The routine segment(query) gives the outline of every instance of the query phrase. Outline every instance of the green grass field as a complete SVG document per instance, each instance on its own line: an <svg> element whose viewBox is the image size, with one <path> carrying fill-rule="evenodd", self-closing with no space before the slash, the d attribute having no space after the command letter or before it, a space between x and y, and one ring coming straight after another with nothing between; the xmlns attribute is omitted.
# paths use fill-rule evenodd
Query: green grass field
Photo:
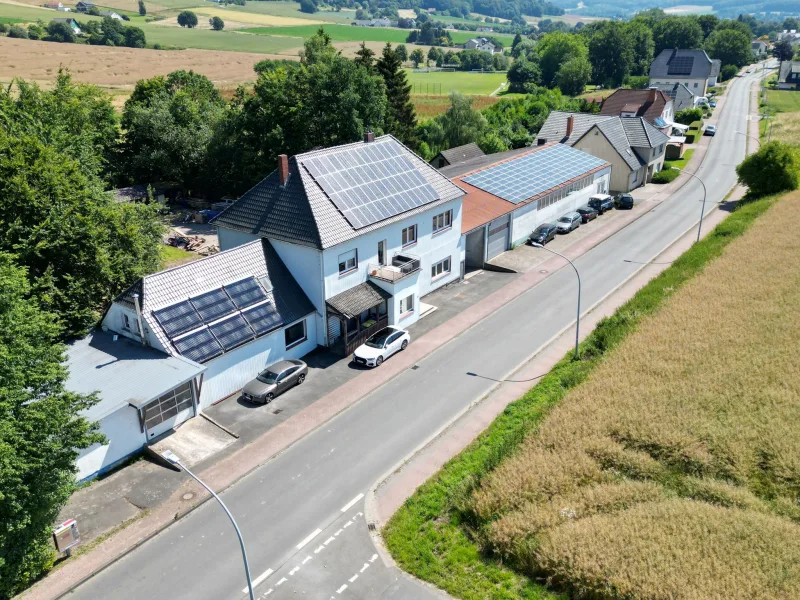
<svg viewBox="0 0 800 600"><path fill-rule="evenodd" d="M800 94L795 91L787 90L767 90L767 104L777 112L800 112Z"/></svg>
<svg viewBox="0 0 800 600"><path fill-rule="evenodd" d="M163 46L175 46L185 48L189 48L273 54L302 46L302 40L295 38L271 36L260 36L243 34L232 31L224 31L218 32L210 30L188 29L151 24L143 24L139 26L144 30L148 44L152 45L157 43Z"/></svg>
<svg viewBox="0 0 800 600"><path fill-rule="evenodd" d="M22 22L25 22L25 19L10 17L8 17L0 16L0 24L5 24L10 25Z"/></svg>
<svg viewBox="0 0 800 600"><path fill-rule="evenodd" d="M412 94L431 95L446 95L453 91L471 95L489 95L499 87L506 79L506 73L475 73L458 71L454 72L445 72L415 73L410 69L406 71L408 80L412 85Z"/></svg>
<svg viewBox="0 0 800 600"><path fill-rule="evenodd" d="M355 20L355 10L351 10L345 9L338 12L321 10L313 14L300 12L300 6L298 2L276 1L252 1L247 3L244 7L232 5L228 5L226 9L234 12L238 12L269 15L284 17L289 17L317 21L325 21L333 23L349 23ZM186 1L188 0L169 0L175 2Z"/></svg>

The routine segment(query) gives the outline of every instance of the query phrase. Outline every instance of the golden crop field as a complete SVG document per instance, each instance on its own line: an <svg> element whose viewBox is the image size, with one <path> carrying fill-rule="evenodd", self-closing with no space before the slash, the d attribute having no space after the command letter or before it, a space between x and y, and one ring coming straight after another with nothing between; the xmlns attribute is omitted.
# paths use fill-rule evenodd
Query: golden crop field
<svg viewBox="0 0 800 600"><path fill-rule="evenodd" d="M210 16L219 16L227 23L228 20L256 25L281 27L292 26L301 26L319 24L324 24L324 21L307 19L295 17L282 16L249 12L242 10L232 10L213 6L194 9L195 13Z"/></svg>
<svg viewBox="0 0 800 600"><path fill-rule="evenodd" d="M579 597L649 600L722 598L732 600L800 598L800 352L800 241L793 221L800 207L800 192L793 192L776 203L700 274L680 288L656 314L642 321L638 330L619 345L583 384L573 389L518 451L490 474L472 497L472 508L483 522L487 545L532 576L543 578Z"/></svg>

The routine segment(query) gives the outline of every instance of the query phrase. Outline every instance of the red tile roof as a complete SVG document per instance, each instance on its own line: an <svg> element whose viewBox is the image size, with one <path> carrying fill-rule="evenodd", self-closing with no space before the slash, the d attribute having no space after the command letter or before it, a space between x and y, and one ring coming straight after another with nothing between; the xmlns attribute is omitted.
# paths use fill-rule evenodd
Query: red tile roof
<svg viewBox="0 0 800 600"><path fill-rule="evenodd" d="M651 102L649 98L652 90L641 90L619 89L605 99L599 114L609 116L619 116L624 112L632 112L631 108L636 107L636 117L643 117L651 123L662 113L666 103L670 101L669 96L660 90L655 90L655 101Z"/></svg>

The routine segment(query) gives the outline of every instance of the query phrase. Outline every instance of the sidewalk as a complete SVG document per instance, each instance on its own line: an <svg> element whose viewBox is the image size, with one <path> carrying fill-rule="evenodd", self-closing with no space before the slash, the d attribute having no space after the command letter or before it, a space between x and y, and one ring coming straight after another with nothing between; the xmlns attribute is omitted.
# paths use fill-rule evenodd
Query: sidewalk
<svg viewBox="0 0 800 600"><path fill-rule="evenodd" d="M372 392L403 371L456 337L565 265L561 259L539 250L540 255L550 256L540 261L540 269L517 275L482 273L433 294L425 301L436 305L438 297L455 300L460 295L459 302L452 302L419 322L420 327L414 331L414 343L379 369L355 372L335 388L288 417L284 415L264 433L252 429L247 438L229 446L216 455L197 464L194 471L215 490L223 490ZM117 474L127 490L123 498L107 479L78 492L84 496L89 509L94 508L98 520L104 511L96 510L105 501L119 510L105 513L101 529L108 531L128 520L127 526L103 539L88 551L65 561L47 577L22 595L26 598L54 598L66 593L96 573L125 555L207 500L210 495L187 477L142 460L137 470L145 474L140 480L124 470ZM564 252L571 258L577 258L665 201L688 180L689 176L682 176L641 202L635 210L623 212L606 226L598 228L569 246ZM700 143L687 168L691 172L696 171L706 151ZM487 285L478 284L482 277Z"/></svg>

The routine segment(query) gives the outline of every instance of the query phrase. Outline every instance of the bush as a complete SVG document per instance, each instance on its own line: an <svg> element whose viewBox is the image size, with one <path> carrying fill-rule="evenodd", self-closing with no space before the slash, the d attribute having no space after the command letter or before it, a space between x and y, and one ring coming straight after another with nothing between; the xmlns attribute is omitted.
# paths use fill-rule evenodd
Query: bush
<svg viewBox="0 0 800 600"><path fill-rule="evenodd" d="M27 30L28 38L32 40L40 40L47 34L43 26L37 23L34 23L29 25Z"/></svg>
<svg viewBox="0 0 800 600"><path fill-rule="evenodd" d="M635 90L643 89L647 89L649 84L649 77L645 75L646 76L630 76L627 80L627 85L632 89L637 89Z"/></svg>
<svg viewBox="0 0 800 600"><path fill-rule="evenodd" d="M223 30L224 26L224 21L218 16L214 16L209 19L209 23L213 30L218 31Z"/></svg>
<svg viewBox="0 0 800 600"><path fill-rule="evenodd" d="M669 183L676 179L680 172L668 168L654 174L652 178L652 183L660 184L664 184Z"/></svg>
<svg viewBox="0 0 800 600"><path fill-rule="evenodd" d="M690 124L690 129L695 129L699 131L702 131L704 124L702 120L697 120L691 123Z"/></svg>
<svg viewBox="0 0 800 600"><path fill-rule="evenodd" d="M738 72L738 68L734 65L726 65L721 68L720 75L720 81L726 81L734 77Z"/></svg>
<svg viewBox="0 0 800 600"><path fill-rule="evenodd" d="M675 122L685 125L689 125L694 122L700 120L702 117L702 110L699 108L689 108L676 112L675 117Z"/></svg>
<svg viewBox="0 0 800 600"><path fill-rule="evenodd" d="M740 183L747 186L752 194L756 196L764 196L798 188L800 181L800 160L795 149L781 142L771 142L764 145L756 152L748 156L736 169Z"/></svg>
<svg viewBox="0 0 800 600"><path fill-rule="evenodd" d="M691 130L688 130L685 136L686 140L685 144L686 143L690 144L695 142L697 137L699 137L699 131L690 129Z"/></svg>
<svg viewBox="0 0 800 600"><path fill-rule="evenodd" d="M9 27L7 24L3 23L0 22L0 34L7 33L9 29Z"/></svg>
<svg viewBox="0 0 800 600"><path fill-rule="evenodd" d="M18 25L14 25L10 27L8 32L7 37L12 38L28 39L28 35L27 31Z"/></svg>

